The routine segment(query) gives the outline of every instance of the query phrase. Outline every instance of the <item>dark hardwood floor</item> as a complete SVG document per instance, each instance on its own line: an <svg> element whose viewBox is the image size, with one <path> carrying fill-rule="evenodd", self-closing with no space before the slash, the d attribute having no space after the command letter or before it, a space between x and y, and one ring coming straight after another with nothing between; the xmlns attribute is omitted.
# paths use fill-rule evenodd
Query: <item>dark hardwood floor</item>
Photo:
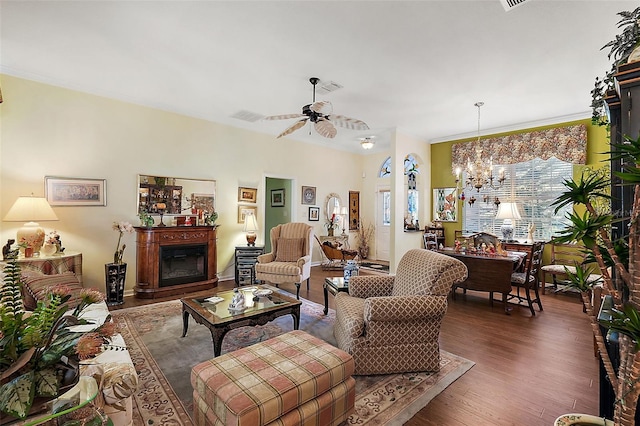
<svg viewBox="0 0 640 426"><path fill-rule="evenodd" d="M476 365L441 393L407 423L409 425L551 425L558 415L575 412L598 415L598 363L593 351L593 339L588 319L577 297L558 294L541 295L544 310L532 317L528 308L514 306L511 315L505 315L500 302L489 303L488 294L469 291L466 295L458 294L456 302L449 299L449 307L443 323L440 340L442 349L474 361ZM318 303L324 304L322 285L324 277L339 275L340 271L323 271L318 267L313 267L309 292L303 282L299 296ZM175 297L149 300L126 297L124 304L110 309L117 309L179 298ZM233 289L233 280L219 283L219 290ZM295 294L294 284L279 287ZM334 308L333 297L329 296L330 307Z"/></svg>

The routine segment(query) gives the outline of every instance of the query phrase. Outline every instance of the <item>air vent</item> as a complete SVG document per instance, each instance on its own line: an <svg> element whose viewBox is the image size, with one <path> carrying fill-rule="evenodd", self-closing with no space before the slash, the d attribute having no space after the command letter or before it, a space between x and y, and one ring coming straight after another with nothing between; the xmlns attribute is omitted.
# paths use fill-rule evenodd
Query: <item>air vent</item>
<svg viewBox="0 0 640 426"><path fill-rule="evenodd" d="M500 0L501 4L502 4L505 11L509 11L518 6L530 0Z"/></svg>
<svg viewBox="0 0 640 426"><path fill-rule="evenodd" d="M325 81L320 81L318 85L316 87L316 93L319 94L326 94L337 90L343 88L343 86L335 82L331 81L323 82Z"/></svg>
<svg viewBox="0 0 640 426"><path fill-rule="evenodd" d="M241 110L230 116L233 118L249 122L256 122L264 118L265 117L264 115L252 112L251 111Z"/></svg>

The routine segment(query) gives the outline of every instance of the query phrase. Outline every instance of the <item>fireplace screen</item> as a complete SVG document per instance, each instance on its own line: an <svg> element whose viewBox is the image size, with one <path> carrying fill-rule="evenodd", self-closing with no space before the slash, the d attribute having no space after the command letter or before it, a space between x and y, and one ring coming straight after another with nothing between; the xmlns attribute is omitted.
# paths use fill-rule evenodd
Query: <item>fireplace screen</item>
<svg viewBox="0 0 640 426"><path fill-rule="evenodd" d="M160 266L160 279L159 286L164 287L207 280L207 245L201 245L167 246L160 246L160 255L161 259Z"/></svg>

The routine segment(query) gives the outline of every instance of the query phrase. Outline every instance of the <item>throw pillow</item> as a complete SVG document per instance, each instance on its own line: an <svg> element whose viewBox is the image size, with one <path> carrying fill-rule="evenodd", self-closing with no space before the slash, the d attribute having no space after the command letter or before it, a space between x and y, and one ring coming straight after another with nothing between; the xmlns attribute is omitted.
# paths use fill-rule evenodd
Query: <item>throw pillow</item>
<svg viewBox="0 0 640 426"><path fill-rule="evenodd" d="M276 257L275 261L282 262L295 262L303 256L303 238L280 238L277 242L277 246Z"/></svg>
<svg viewBox="0 0 640 426"><path fill-rule="evenodd" d="M60 286L66 286L71 290L72 297L65 303L73 308L78 304L80 291L84 289L73 272L65 272L60 274L50 275L46 275L38 272L30 271L22 272L23 284L23 296L25 309L30 310L35 309L38 300L44 300L48 289Z"/></svg>

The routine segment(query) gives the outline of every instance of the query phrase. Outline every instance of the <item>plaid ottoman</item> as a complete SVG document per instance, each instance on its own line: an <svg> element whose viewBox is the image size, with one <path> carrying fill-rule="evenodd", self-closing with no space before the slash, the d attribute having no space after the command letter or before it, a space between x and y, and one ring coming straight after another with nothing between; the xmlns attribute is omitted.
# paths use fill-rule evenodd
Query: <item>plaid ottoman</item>
<svg viewBox="0 0 640 426"><path fill-rule="evenodd" d="M196 425L315 425L320 426L337 425L345 420L353 412L355 399L354 361L351 355L302 331L296 330L201 363L192 368L191 376L194 404L194 421Z"/></svg>

